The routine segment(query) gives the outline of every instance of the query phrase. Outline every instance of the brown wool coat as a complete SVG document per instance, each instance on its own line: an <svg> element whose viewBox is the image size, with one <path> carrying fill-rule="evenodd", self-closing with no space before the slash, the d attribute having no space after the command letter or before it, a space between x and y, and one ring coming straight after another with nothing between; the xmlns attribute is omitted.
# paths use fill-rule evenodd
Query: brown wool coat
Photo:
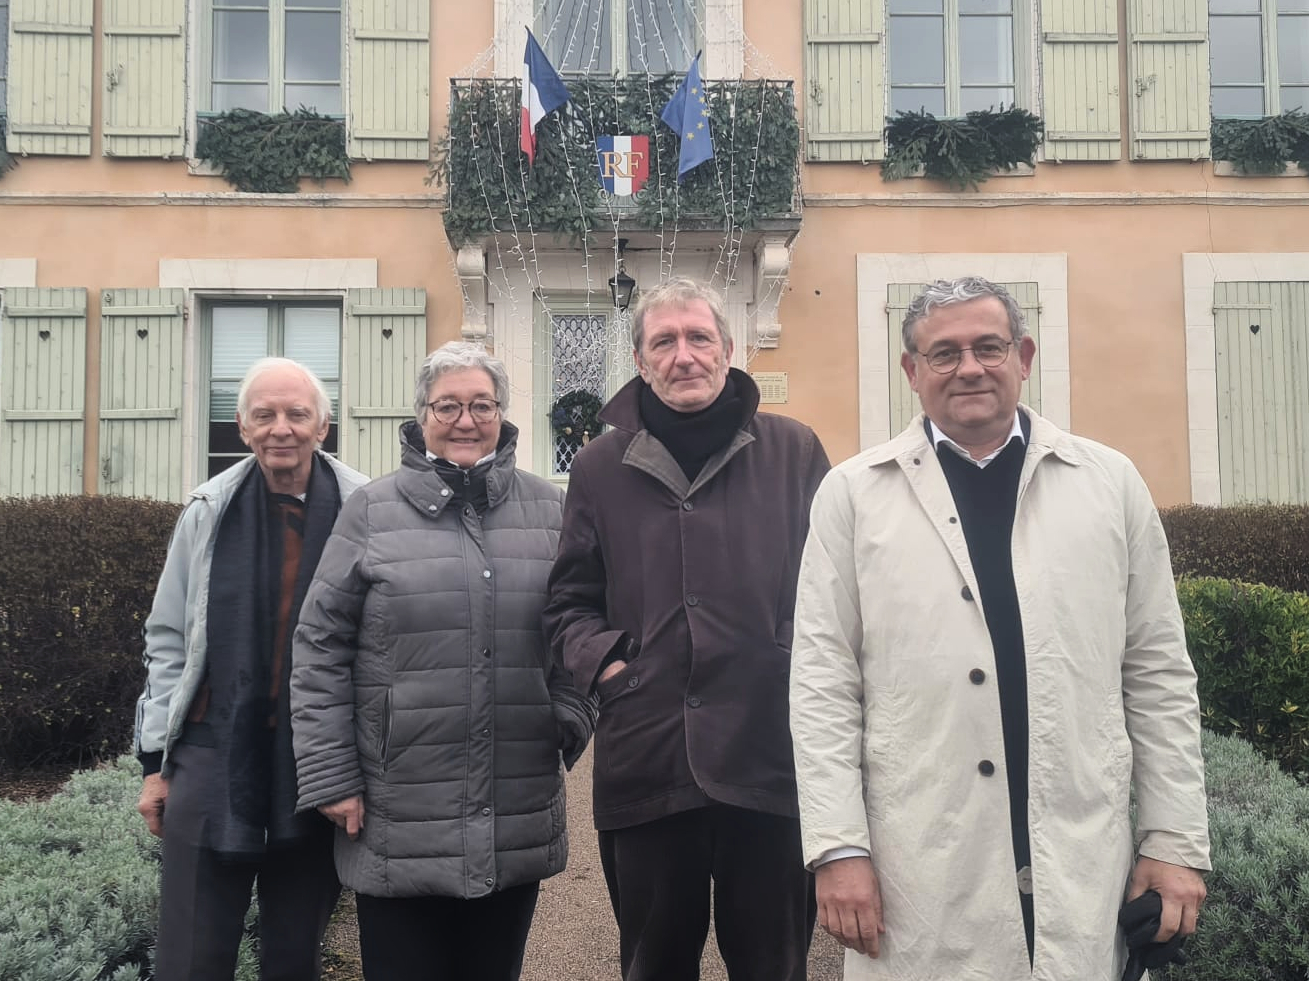
<svg viewBox="0 0 1309 981"><path fill-rule="evenodd" d="M748 422L690 484L666 448L643 428L638 410L639 378L624 386L599 417L614 428L583 447L573 464L558 557L551 575L544 625L555 655L571 670L579 691L591 687L607 654L630 638L640 645L639 655L621 672L597 688L602 703L595 736L593 815L600 830L632 826L714 801L785 816L798 814L788 717L788 685L795 590L812 497L830 465L814 431L786 417L756 414L760 393L748 375L733 369L733 378L748 409Z"/></svg>

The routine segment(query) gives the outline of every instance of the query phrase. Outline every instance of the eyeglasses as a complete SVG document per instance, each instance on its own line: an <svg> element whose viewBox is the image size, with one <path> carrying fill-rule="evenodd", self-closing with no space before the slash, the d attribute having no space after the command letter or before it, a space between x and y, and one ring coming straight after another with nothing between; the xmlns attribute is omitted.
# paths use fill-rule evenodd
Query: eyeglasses
<svg viewBox="0 0 1309 981"><path fill-rule="evenodd" d="M460 419L466 406L470 416L475 423L482 424L494 421L500 411L500 401L488 399L477 399L467 403L451 400L439 400L428 403L427 407L437 421L446 425L452 425Z"/></svg>
<svg viewBox="0 0 1309 981"><path fill-rule="evenodd" d="M977 344L971 347L938 349L926 354L916 351L934 372L941 374L950 374L956 371L962 363L964 353L971 351L975 360L984 367L998 367L1006 362L1011 348L1017 342L1012 341L988 341Z"/></svg>

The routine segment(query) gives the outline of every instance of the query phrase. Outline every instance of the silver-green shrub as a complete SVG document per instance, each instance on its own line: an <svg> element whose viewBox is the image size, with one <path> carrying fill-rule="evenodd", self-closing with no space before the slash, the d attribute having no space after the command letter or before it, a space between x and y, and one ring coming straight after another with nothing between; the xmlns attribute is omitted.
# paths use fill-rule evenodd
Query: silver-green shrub
<svg viewBox="0 0 1309 981"><path fill-rule="evenodd" d="M1309 789L1268 761L1242 739L1203 733L1213 870L1207 879L1208 895L1195 935L1188 943L1188 965L1150 974L1157 981L1304 981L1309 978Z"/></svg>
<svg viewBox="0 0 1309 981"><path fill-rule="evenodd" d="M152 978L152 954L159 904L159 841L148 833L135 807L141 784L140 765L128 755L115 764L78 773L49 801L23 804L0 800L0 979L7 981L133 981ZM251 944L246 940L237 978L257 978Z"/></svg>

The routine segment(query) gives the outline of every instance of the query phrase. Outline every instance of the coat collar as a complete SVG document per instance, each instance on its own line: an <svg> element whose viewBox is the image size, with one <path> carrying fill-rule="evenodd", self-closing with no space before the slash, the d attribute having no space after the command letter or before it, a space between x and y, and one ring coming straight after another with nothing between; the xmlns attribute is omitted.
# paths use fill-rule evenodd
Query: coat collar
<svg viewBox="0 0 1309 981"><path fill-rule="evenodd" d="M397 486L401 494L417 508L437 517L454 496L426 455L426 447L419 424L411 419L400 426L400 439L402 447L401 467L396 472ZM515 474L518 428L508 421L502 421L496 457L488 463L487 485L488 507L493 509L507 497Z"/></svg>
<svg viewBox="0 0 1309 981"><path fill-rule="evenodd" d="M639 395L641 387L646 384L639 375L625 384L601 410L598 417L601 421L617 429L634 433L642 432L644 428L639 409ZM737 387L737 395L744 405L743 427L751 421L757 412L760 400L759 389L749 374L734 367L728 370Z"/></svg>
<svg viewBox="0 0 1309 981"><path fill-rule="evenodd" d="M1087 462L1085 453L1072 436L1021 403L1018 409L1027 414L1031 422L1031 431L1027 454L1030 464L1049 454L1072 466L1080 466ZM920 412L898 436L868 451L867 461L870 468L935 453L925 431L924 415Z"/></svg>

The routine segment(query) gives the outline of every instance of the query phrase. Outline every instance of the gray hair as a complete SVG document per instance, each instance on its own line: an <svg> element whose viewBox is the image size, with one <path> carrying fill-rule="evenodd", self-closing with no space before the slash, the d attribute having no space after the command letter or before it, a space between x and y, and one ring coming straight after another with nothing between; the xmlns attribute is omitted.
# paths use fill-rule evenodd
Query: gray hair
<svg viewBox="0 0 1309 981"><path fill-rule="evenodd" d="M291 368L300 371L310 383L315 391L317 418L319 423L331 420L331 403L329 395L323 383L313 371L298 361L282 357L265 357L254 362L245 375L238 390L237 403L237 413L242 417L248 417L250 391L254 383L268 371L281 368Z"/></svg>
<svg viewBox="0 0 1309 981"><path fill-rule="evenodd" d="M910 303L902 323L902 340L904 348L907 352L913 353L913 332L918 322L928 316L934 309L987 297L995 297L1002 302L1006 310L1012 341L1021 340L1027 333L1024 316L1017 302L1004 287L977 276L968 276L950 280L938 280L927 285Z"/></svg>
<svg viewBox="0 0 1309 981"><path fill-rule="evenodd" d="M449 372L471 369L483 369L492 380L495 398L499 402L502 418L507 411L509 402L509 381L507 371L503 362L489 354L481 345L463 341L450 341L430 353L420 368L416 379L414 408L417 421L421 424L427 410L430 389L440 376Z"/></svg>
<svg viewBox="0 0 1309 981"><path fill-rule="evenodd" d="M722 296L718 291L711 287L686 277L678 277L667 280L648 291L641 291L631 322L630 337L634 351L640 353L645 317L651 309L669 306L683 306L696 301L703 301L708 305L720 334L724 350L730 345L730 334Z"/></svg>

